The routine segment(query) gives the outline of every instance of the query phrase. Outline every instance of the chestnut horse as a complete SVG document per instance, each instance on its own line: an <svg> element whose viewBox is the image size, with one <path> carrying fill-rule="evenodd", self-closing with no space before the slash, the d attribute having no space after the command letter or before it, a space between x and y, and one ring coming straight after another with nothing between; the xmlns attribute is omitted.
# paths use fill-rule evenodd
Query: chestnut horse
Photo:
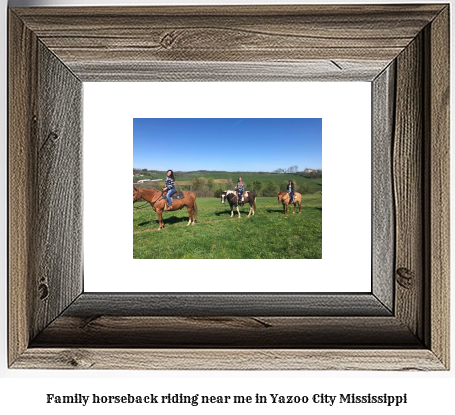
<svg viewBox="0 0 455 415"><path fill-rule="evenodd" d="M290 193L286 191L282 192L278 192L278 202L282 202L284 210L285 215L288 211L288 206L290 202ZM299 208L299 215L301 212L301 194L295 191L293 199L294 200L290 203L294 204L294 210L292 213L294 214L296 210L296 205L298 202Z"/></svg>
<svg viewBox="0 0 455 415"><path fill-rule="evenodd" d="M152 207L158 215L159 225L158 231L164 228L164 223L162 217L162 213L167 203L166 197L162 196L162 192L153 189L143 188L138 188L134 186L133 191L133 204L141 199L143 199L151 204ZM198 215L198 212L196 202L196 198L193 192L183 191L184 198L172 201L171 211L179 210L186 206L189 214L189 221L187 225L194 225L195 221L195 214Z"/></svg>

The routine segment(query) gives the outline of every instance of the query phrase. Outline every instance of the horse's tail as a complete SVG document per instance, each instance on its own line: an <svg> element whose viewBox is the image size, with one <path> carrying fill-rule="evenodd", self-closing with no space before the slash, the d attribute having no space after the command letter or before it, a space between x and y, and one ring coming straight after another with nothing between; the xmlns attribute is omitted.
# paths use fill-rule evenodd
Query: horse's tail
<svg viewBox="0 0 455 415"><path fill-rule="evenodd" d="M196 201L196 200L195 198L193 206L194 210L196 216L198 216L198 211Z"/></svg>
<svg viewBox="0 0 455 415"><path fill-rule="evenodd" d="M256 211L256 196L253 201L253 207L252 205L253 209L253 213L254 212Z"/></svg>

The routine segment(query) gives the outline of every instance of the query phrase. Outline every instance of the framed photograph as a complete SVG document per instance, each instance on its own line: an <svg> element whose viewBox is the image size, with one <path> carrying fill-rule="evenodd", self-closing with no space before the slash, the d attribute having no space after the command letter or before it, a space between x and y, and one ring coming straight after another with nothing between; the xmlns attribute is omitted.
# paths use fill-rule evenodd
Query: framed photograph
<svg viewBox="0 0 455 415"><path fill-rule="evenodd" d="M353 5L11 8L9 12L9 305L9 368L89 369L388 370L449 370L449 337L449 4L394 5ZM148 289L144 292L87 291L84 276L95 249L85 238L85 190L84 161L90 157L86 149L84 85L91 83L122 84L152 83L184 94L185 85L210 85L215 89L227 83L257 84L262 90L278 85L323 82L368 83L371 91L370 190L367 210L371 216L369 236L359 244L370 248L366 258L353 252L344 263L325 253L320 261L332 262L339 281L353 273L365 275L372 289L353 292L340 290L261 289L260 283L245 290L238 283L233 290ZM134 280L135 272L121 267L119 258L111 254L114 271L108 268L107 259L100 260L95 272L109 279ZM178 259L172 265L184 269L216 266L217 261L236 261L229 259ZM124 194L101 183L93 198L100 204L112 204ZM172 94L168 111L178 107L179 94ZM246 259L242 266L252 267L255 259ZM264 279L277 279L281 276L264 274ZM131 204L127 221L131 227ZM324 271L317 279L329 277Z"/></svg>
<svg viewBox="0 0 455 415"><path fill-rule="evenodd" d="M190 82L186 83L144 82L84 83L84 288L88 292L305 292L371 292L371 276L363 270L371 266L371 247L363 241L371 239L371 84L367 82ZM186 208L161 213L166 232L158 231L158 216L148 202L139 199L133 206L133 233L131 227L131 195L125 192L131 188L131 158L134 169L133 195L151 188L163 189L167 167L174 166L176 189L193 193L195 197L197 226L189 225L189 213ZM235 187L239 177L244 179L246 192L252 191L256 197L238 209L221 193ZM278 202L277 191L285 188L291 178L301 196L300 201L285 214L282 203ZM350 166L360 172L355 179L355 186L340 185L337 177ZM322 215L322 172L308 173L294 166L321 167L324 153L325 201ZM100 189L115 188L115 203L100 203ZM336 269L349 269L354 251L359 266L341 279ZM273 173L277 165L292 166L296 173ZM182 258L192 260L190 269L179 273ZM356 199L355 209L348 200L354 195ZM135 277L130 279L121 278L129 273ZM205 259L217 259L215 266ZM244 259L256 259L247 266ZM331 261L322 261L322 252ZM153 263L145 264L143 259L151 259ZM283 269L283 259L289 260ZM176 271L164 271L173 266Z"/></svg>

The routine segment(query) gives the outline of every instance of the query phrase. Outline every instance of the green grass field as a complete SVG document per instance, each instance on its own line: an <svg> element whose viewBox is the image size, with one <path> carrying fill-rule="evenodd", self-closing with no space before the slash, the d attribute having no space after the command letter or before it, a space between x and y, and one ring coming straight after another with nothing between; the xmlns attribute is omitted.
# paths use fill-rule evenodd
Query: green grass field
<svg viewBox="0 0 455 415"><path fill-rule="evenodd" d="M186 208L176 212L163 213L163 218L166 226L164 230L155 231L158 227L158 216L149 205L145 208L137 210L133 208L133 259L156 258L204 258L219 259L236 258L241 259L322 258L322 197L319 193L303 196L301 214L283 214L282 206L275 197L258 197L256 215L247 219L249 204L240 208L241 219L234 210L234 217L230 218L229 204L223 205L218 198L197 198L198 213L195 226L188 226L188 213ZM139 201L134 206L142 206L145 202Z"/></svg>

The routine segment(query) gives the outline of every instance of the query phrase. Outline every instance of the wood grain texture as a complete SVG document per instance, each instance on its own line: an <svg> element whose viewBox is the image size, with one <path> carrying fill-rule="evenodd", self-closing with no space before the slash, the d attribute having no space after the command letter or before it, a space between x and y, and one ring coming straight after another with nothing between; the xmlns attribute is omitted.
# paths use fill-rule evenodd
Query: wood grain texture
<svg viewBox="0 0 455 415"><path fill-rule="evenodd" d="M9 77L8 97L10 102L8 131L9 137L8 147L9 193L9 202L8 206L9 216L8 224L9 234L9 252L8 257L9 265L8 296L9 312L9 331L8 358L10 363L26 350L30 337L30 329L34 308L31 304L36 296L36 288L30 281L29 276L33 269L33 259L32 255L33 241L31 229L33 222L33 190L29 185L34 179L35 166L30 162L36 160L33 143L36 134L37 90L36 35L25 27L22 21L10 12L9 21L9 36L22 47L9 43L9 72L15 75Z"/></svg>
<svg viewBox="0 0 455 415"><path fill-rule="evenodd" d="M449 366L448 160L449 132L448 5L334 6L57 8L15 9L10 13L10 142L10 310L9 365L15 368L146 369L300 369L445 370ZM110 81L295 81L332 79L373 81L373 211L382 217L373 222L373 293L358 294L267 296L210 296L160 295L82 294L80 180L81 159L80 94L81 80ZM393 257L394 284L388 275Z"/></svg>
<svg viewBox="0 0 455 415"><path fill-rule="evenodd" d="M10 103L9 146L9 179L10 279L10 330L9 357L11 362L26 348L28 343L69 305L82 292L82 221L81 200L82 180L81 175L82 149L81 134L81 84L55 56L11 13L10 18L10 36L16 40L16 44L10 44Z"/></svg>
<svg viewBox="0 0 455 415"><path fill-rule="evenodd" d="M449 23L449 10L447 6L431 24L430 37L427 52L430 56L427 84L429 89L429 97L427 117L428 128L424 148L429 154L426 159L430 182L427 191L427 219L429 223L427 261L430 277L427 283L429 297L426 308L429 312L430 326L430 341L431 347L435 354L448 368L450 364L450 322L449 318L450 312L450 150L450 94Z"/></svg>
<svg viewBox="0 0 455 415"><path fill-rule="evenodd" d="M34 313L35 317L32 329L32 336L36 335L63 311L82 291L82 153L82 84L62 63L58 58L43 45L38 43L39 79L39 102L38 131L36 143L37 173L33 183L36 204L34 225L36 238L34 245L34 272L31 277L37 287L39 299L36 303Z"/></svg>
<svg viewBox="0 0 455 415"><path fill-rule="evenodd" d="M358 62L354 61L332 59L320 61L278 62L158 62L127 61L75 62L70 67L83 82L111 82L128 80L134 82L300 82L343 81L372 82L389 62L380 60Z"/></svg>
<svg viewBox="0 0 455 415"><path fill-rule="evenodd" d="M392 159L392 154L391 150L394 136L395 92L395 64L393 61L383 72L378 75L372 84L372 290L374 294L389 310L393 310L394 300L393 295L395 256L395 218L393 192Z"/></svg>
<svg viewBox="0 0 455 415"><path fill-rule="evenodd" d="M215 317L188 317L114 316L101 314L81 317L62 316L39 334L31 343L31 347L86 347L161 348L194 348L196 353L204 354L202 349L213 348L288 348L293 349L316 348L349 348L353 349L370 348L423 348L418 339L398 321L392 317L276 317L260 316L238 317L227 316Z"/></svg>
<svg viewBox="0 0 455 415"><path fill-rule="evenodd" d="M162 294L92 293L84 293L76 299L64 313L65 316L90 318L98 315L121 316L176 316L213 317L229 315L246 317L251 315L274 316L389 316L393 314L372 294L281 294L238 294L184 293Z"/></svg>
<svg viewBox="0 0 455 415"><path fill-rule="evenodd" d="M35 368L96 370L100 369L119 370L135 369L142 370L362 370L427 371L444 370L444 367L430 350L398 350L394 349L376 350L348 350L338 349L282 350L273 349L253 350L229 349L224 350L216 349L206 350L202 353L189 349L135 349L65 348L29 348L15 363L14 368L25 369Z"/></svg>
<svg viewBox="0 0 455 415"><path fill-rule="evenodd" d="M396 101L395 130L393 149L393 166L396 231L395 282L395 301L396 305L395 314L417 337L423 338L424 329L423 324L423 288L424 280L423 257L423 168L422 164L423 156L423 84L422 63L423 37L421 33L400 55L397 59L397 78Z"/></svg>
<svg viewBox="0 0 455 415"><path fill-rule="evenodd" d="M79 72L80 67L92 62L170 62L174 61L195 62L297 62L305 60L324 60L329 67L332 60L354 61L377 60L383 63L382 69L418 34L422 27L433 19L441 8L437 5L405 6L356 6L348 5L335 7L300 5L299 6L189 7L172 8L166 7L106 8L90 8L90 17L76 8L14 9L30 28L37 33L43 43L64 61L81 79L86 70Z"/></svg>

